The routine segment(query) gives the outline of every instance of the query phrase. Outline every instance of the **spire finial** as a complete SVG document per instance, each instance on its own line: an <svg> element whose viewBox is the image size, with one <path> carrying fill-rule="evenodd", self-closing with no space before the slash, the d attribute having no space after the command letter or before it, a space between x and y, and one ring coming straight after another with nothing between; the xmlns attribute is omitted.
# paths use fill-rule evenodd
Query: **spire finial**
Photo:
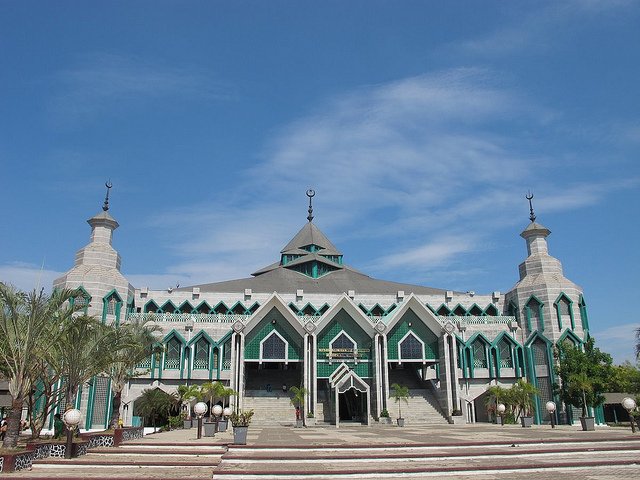
<svg viewBox="0 0 640 480"><path fill-rule="evenodd" d="M310 223L314 218L313 214L312 199L315 195L315 191L312 189L308 189L310 190L307 190L306 194L309 198L309 203L308 214L307 218Z"/></svg>
<svg viewBox="0 0 640 480"><path fill-rule="evenodd" d="M532 204L532 200L534 197L534 195L529 191L525 198L528 199L530 208L530 217L531 222L534 222L536 220L536 216L534 212Z"/></svg>
<svg viewBox="0 0 640 480"><path fill-rule="evenodd" d="M112 185L110 178L105 184L105 185L107 189L106 195L102 209L106 212L109 208L109 192L113 185Z"/></svg>

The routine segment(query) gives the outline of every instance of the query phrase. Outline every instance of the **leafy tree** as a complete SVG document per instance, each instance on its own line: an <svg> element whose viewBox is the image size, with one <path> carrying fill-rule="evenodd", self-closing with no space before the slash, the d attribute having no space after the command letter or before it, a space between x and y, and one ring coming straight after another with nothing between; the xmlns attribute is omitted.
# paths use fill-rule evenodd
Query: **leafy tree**
<svg viewBox="0 0 640 480"><path fill-rule="evenodd" d="M75 294L69 290L56 290L48 297L43 291L26 293L19 291L12 286L0 282L0 362L2 371L8 382L8 388L12 398L11 409L7 419L7 429L3 444L4 448L15 448L19 437L21 417L23 405L33 387L35 362L33 358L40 358L48 355L60 332L60 326L70 319L75 309L68 300Z"/></svg>
<svg viewBox="0 0 640 480"><path fill-rule="evenodd" d="M29 414L28 415L29 426L32 433L30 438L35 439L39 438L42 429L47 419L51 413L59 404L58 400L62 389L59 382L60 378L59 374L53 372L47 359L43 356L33 359L32 380L32 388L26 400Z"/></svg>
<svg viewBox="0 0 640 480"><path fill-rule="evenodd" d="M485 399L485 404L489 412L494 414L498 417L497 409L497 405L502 402L509 409L511 402L507 400L509 396L509 390L499 385L495 385L487 388L487 395Z"/></svg>
<svg viewBox="0 0 640 480"><path fill-rule="evenodd" d="M149 372L135 368L138 364L154 353L155 333L160 331L160 327L148 320L137 319L114 328L112 345L109 354L110 367L108 371L112 381L111 386L113 392L112 405L112 412L110 422L110 428L117 428L119 421L122 392L127 382L134 378Z"/></svg>
<svg viewBox="0 0 640 480"><path fill-rule="evenodd" d="M157 388L143 390L140 397L136 400L135 405L136 414L150 419L155 433L156 427L156 422L159 416L168 415L171 408L176 402L176 395L167 393L158 388Z"/></svg>
<svg viewBox="0 0 640 480"><path fill-rule="evenodd" d="M405 402L408 406L409 388L405 386L395 383L391 387L393 390L391 396L398 405L399 409L399 414L398 418L402 418L401 409L401 402Z"/></svg>
<svg viewBox="0 0 640 480"><path fill-rule="evenodd" d="M608 391L633 394L640 394L640 369L633 365L627 361L621 365L613 366L612 369L612 373L609 382Z"/></svg>
<svg viewBox="0 0 640 480"><path fill-rule="evenodd" d="M308 390L303 387L292 386L289 391L292 395L290 402L296 407L296 420L303 419L303 425L305 421L304 418L303 409L305 401L306 395L308 394Z"/></svg>
<svg viewBox="0 0 640 480"><path fill-rule="evenodd" d="M603 394L607 391L613 374L612 359L610 355L601 351L595 345L594 339L590 338L583 346L583 350L571 344L565 343L558 346L555 351L556 362L555 371L561 381L560 385L555 385L555 389L565 403L580 408L585 416L587 407L594 407L602 404L605 399Z"/></svg>
<svg viewBox="0 0 640 480"><path fill-rule="evenodd" d="M190 419L191 415L190 402L195 399L199 401L202 397L202 392L199 386L195 385L180 385L177 389L177 401L182 407L182 408L188 412L187 415Z"/></svg>

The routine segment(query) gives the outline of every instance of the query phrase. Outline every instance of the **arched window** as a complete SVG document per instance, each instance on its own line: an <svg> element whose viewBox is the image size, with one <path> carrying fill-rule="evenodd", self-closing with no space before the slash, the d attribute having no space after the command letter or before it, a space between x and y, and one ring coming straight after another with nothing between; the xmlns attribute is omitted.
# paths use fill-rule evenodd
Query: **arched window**
<svg viewBox="0 0 640 480"><path fill-rule="evenodd" d="M498 309L492 304L491 304L484 310L485 315L490 316L498 316Z"/></svg>
<svg viewBox="0 0 640 480"><path fill-rule="evenodd" d="M486 347L484 343L479 339L474 342L472 346L473 354L473 364L474 368L488 368L487 355Z"/></svg>
<svg viewBox="0 0 640 480"><path fill-rule="evenodd" d="M563 329L563 321L565 322L570 321L572 330L574 326L572 311L571 307L572 307L571 301L564 295L561 295L555 304L558 324L558 328Z"/></svg>
<svg viewBox="0 0 640 480"><path fill-rule="evenodd" d="M532 348L534 360L534 364L537 366L545 366L548 364L547 355L547 349L545 344L542 340L538 339L532 344Z"/></svg>
<svg viewBox="0 0 640 480"><path fill-rule="evenodd" d="M222 370L230 370L231 368L231 338L230 338L224 343L223 348L223 361Z"/></svg>
<svg viewBox="0 0 640 480"><path fill-rule="evenodd" d="M474 316L481 316L483 312L482 311L478 305L474 304L469 310L469 315Z"/></svg>
<svg viewBox="0 0 640 480"><path fill-rule="evenodd" d="M356 348L355 342L348 337L345 332L341 332L330 344L330 349L342 349L346 350L348 349L352 350Z"/></svg>
<svg viewBox="0 0 640 480"><path fill-rule="evenodd" d="M437 313L440 316L447 316L451 314L451 310L445 305L443 304L438 308Z"/></svg>
<svg viewBox="0 0 640 480"><path fill-rule="evenodd" d="M500 368L513 368L514 364L513 359L513 352L512 345L503 337L498 344L498 349L500 360Z"/></svg>
<svg viewBox="0 0 640 480"><path fill-rule="evenodd" d="M116 308L118 301L115 295L111 295L108 299L106 303L106 313L109 315L115 315L116 311Z"/></svg>
<svg viewBox="0 0 640 480"><path fill-rule="evenodd" d="M209 354L210 344L206 339L201 337L195 344L195 349L193 363L193 369L202 369L209 370Z"/></svg>
<svg viewBox="0 0 640 480"><path fill-rule="evenodd" d="M535 330L544 331L544 324L542 316L542 304L533 296L526 304L527 317L529 321L529 325L531 330Z"/></svg>
<svg viewBox="0 0 640 480"><path fill-rule="evenodd" d="M409 359L415 359L420 360L424 359L424 345L413 333L409 333L400 343L399 347L400 355L400 359L404 360Z"/></svg>
<svg viewBox="0 0 640 480"><path fill-rule="evenodd" d="M462 305L458 304L453 311L453 314L456 316L465 316L467 315L467 311Z"/></svg>
<svg viewBox="0 0 640 480"><path fill-rule="evenodd" d="M262 341L261 350L261 358L264 360L286 360L287 356L287 342L279 335L274 330L267 338Z"/></svg>
<svg viewBox="0 0 640 480"><path fill-rule="evenodd" d="M166 345L164 367L164 369L180 369L181 342L174 337L170 339Z"/></svg>

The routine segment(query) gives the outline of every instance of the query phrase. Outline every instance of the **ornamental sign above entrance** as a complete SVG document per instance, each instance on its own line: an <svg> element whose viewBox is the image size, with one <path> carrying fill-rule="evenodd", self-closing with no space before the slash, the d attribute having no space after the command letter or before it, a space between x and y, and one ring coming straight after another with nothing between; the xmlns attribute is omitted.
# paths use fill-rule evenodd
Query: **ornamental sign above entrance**
<svg viewBox="0 0 640 480"><path fill-rule="evenodd" d="M365 355L370 353L370 349L363 348L359 349L339 348L319 348L317 352L326 354L326 358L330 360L356 359L361 358Z"/></svg>

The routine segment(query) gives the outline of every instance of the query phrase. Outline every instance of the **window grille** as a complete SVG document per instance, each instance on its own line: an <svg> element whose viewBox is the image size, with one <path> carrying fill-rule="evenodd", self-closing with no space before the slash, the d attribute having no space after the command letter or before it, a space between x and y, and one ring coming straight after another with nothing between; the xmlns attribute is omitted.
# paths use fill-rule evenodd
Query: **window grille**
<svg viewBox="0 0 640 480"><path fill-rule="evenodd" d="M115 313L117 301L116 297L112 295L108 300L107 303L107 314L111 315L115 315Z"/></svg>
<svg viewBox="0 0 640 480"><path fill-rule="evenodd" d="M274 331L262 344L262 359L279 359L284 360L286 357L286 344Z"/></svg>
<svg viewBox="0 0 640 480"><path fill-rule="evenodd" d="M535 366L536 365L542 366L547 365L547 356L546 345L540 340L536 340L532 346Z"/></svg>
<svg viewBox="0 0 640 480"><path fill-rule="evenodd" d="M417 338L412 334L410 334L401 342L400 349L402 359L423 359L423 346Z"/></svg>
<svg viewBox="0 0 640 480"><path fill-rule="evenodd" d="M502 339L499 344L500 362L500 368L513 368L513 364L512 349L510 344L504 339Z"/></svg>
<svg viewBox="0 0 640 480"><path fill-rule="evenodd" d="M219 360L219 352L218 348L215 348L213 352L213 369L217 369L218 368Z"/></svg>
<svg viewBox="0 0 640 480"><path fill-rule="evenodd" d="M558 303L558 310L560 314L566 318L570 318L570 303L567 299L563 297Z"/></svg>
<svg viewBox="0 0 640 480"><path fill-rule="evenodd" d="M349 339L346 334L342 333L331 343L330 348L333 349L349 349L354 350L355 346L354 342Z"/></svg>
<svg viewBox="0 0 640 480"><path fill-rule="evenodd" d="M94 400L92 417L91 421L93 426L103 426L106 421L106 410L109 391L109 379L106 377L96 377L94 380L95 384L94 393Z"/></svg>
<svg viewBox="0 0 640 480"><path fill-rule="evenodd" d="M166 344L166 349L164 367L166 369L180 369L180 360L181 344L177 339L173 338Z"/></svg>
<svg viewBox="0 0 640 480"><path fill-rule="evenodd" d="M476 341L473 345L474 367L477 368L487 368L487 362L486 349L484 344L480 341Z"/></svg>
<svg viewBox="0 0 640 480"><path fill-rule="evenodd" d="M225 343L223 347L223 354L224 352L223 361L223 370L230 370L231 368L231 339L230 339L225 342Z"/></svg>
<svg viewBox="0 0 640 480"><path fill-rule="evenodd" d="M209 344L204 338L200 338L196 343L195 347L194 364L194 369L203 369L207 370L209 367Z"/></svg>
<svg viewBox="0 0 640 480"><path fill-rule="evenodd" d="M534 298L527 303L529 310L529 316L531 323L532 328L536 328L541 329L542 326L541 321L540 310L541 304Z"/></svg>

